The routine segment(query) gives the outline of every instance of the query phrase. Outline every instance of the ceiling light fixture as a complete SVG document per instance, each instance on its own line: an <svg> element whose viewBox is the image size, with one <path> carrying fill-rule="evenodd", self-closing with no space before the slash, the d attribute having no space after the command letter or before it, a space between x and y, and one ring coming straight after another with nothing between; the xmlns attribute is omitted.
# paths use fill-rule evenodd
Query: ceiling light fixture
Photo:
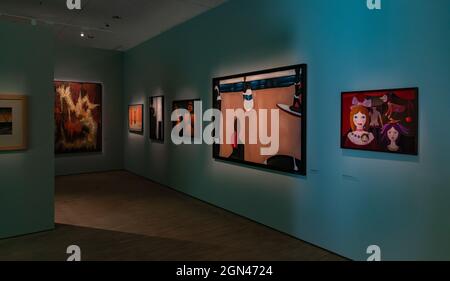
<svg viewBox="0 0 450 281"><path fill-rule="evenodd" d="M81 37L85 37L85 33L82 31L80 34Z"/></svg>

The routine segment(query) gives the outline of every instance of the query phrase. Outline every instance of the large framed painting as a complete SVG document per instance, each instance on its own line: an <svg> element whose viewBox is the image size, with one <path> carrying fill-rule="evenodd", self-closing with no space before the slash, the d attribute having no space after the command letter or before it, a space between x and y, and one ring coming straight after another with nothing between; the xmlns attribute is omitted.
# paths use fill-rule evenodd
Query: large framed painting
<svg viewBox="0 0 450 281"><path fill-rule="evenodd" d="M143 134L144 130L143 113L144 104L137 104L135 105L129 105L129 113L128 122L129 132L135 133L138 134Z"/></svg>
<svg viewBox="0 0 450 281"><path fill-rule="evenodd" d="M55 154L102 152L102 83L63 81L54 81L55 101L54 109L55 119Z"/></svg>
<svg viewBox="0 0 450 281"><path fill-rule="evenodd" d="M402 89L393 89L349 92L343 92L341 96L341 147L345 149L352 149L418 155L418 88L404 88Z"/></svg>
<svg viewBox="0 0 450 281"><path fill-rule="evenodd" d="M25 150L27 147L27 97L19 95L0 95L0 151Z"/></svg>
<svg viewBox="0 0 450 281"><path fill-rule="evenodd" d="M200 99L191 99L187 100L181 100L173 101L172 106L172 112L177 111L175 110L184 109L188 112L183 116L179 116L177 121L173 122L172 123L173 128L183 122L183 128L190 128L190 130L180 130L179 137L182 137L194 139L197 137L200 132L195 132L195 128L197 117L195 113L194 106L196 101L200 101Z"/></svg>
<svg viewBox="0 0 450 281"><path fill-rule="evenodd" d="M215 159L252 165L263 168L301 175L306 175L306 132L307 64L298 65L222 77L213 79L213 106L222 113L222 121L219 130L221 142L213 145L213 155ZM229 117L230 112L234 112L234 116ZM271 135L270 139L263 137ZM251 121L252 117L257 121Z"/></svg>
<svg viewBox="0 0 450 281"><path fill-rule="evenodd" d="M160 142L164 142L164 96L155 96L149 98L149 121L150 139L154 141Z"/></svg>

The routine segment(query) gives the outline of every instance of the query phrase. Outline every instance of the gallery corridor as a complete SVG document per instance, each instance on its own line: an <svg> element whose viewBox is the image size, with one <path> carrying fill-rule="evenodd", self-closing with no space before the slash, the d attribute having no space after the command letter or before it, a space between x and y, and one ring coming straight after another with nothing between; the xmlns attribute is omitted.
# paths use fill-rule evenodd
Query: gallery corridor
<svg viewBox="0 0 450 281"><path fill-rule="evenodd" d="M56 226L55 230L8 239L0 240L0 260L67 260L66 248L70 245L78 245L81 249L83 260L220 260L345 260L340 257L316 247L231 213L124 171L56 177L55 216Z"/></svg>

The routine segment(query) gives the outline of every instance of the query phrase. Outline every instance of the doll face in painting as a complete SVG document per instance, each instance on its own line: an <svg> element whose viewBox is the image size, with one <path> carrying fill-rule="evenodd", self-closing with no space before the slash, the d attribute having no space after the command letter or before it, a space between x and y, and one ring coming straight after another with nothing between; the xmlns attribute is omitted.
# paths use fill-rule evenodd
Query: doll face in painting
<svg viewBox="0 0 450 281"><path fill-rule="evenodd" d="M367 116L364 114L360 112L359 112L353 116L353 121L355 125L357 130L363 130L365 125L367 121Z"/></svg>
<svg viewBox="0 0 450 281"><path fill-rule="evenodd" d="M388 130L387 134L388 138L390 141L395 143L398 139L399 137L399 132L393 127L389 130Z"/></svg>
<svg viewBox="0 0 450 281"><path fill-rule="evenodd" d="M361 141L364 143L368 143L369 141L369 135L367 134L365 134L361 136Z"/></svg>

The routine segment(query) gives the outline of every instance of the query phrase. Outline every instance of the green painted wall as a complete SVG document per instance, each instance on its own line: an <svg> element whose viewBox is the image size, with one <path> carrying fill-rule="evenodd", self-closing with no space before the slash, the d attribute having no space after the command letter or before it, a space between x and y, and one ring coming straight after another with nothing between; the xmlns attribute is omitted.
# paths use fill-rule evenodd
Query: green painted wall
<svg viewBox="0 0 450 281"><path fill-rule="evenodd" d="M28 112L29 126L29 147L27 151L9 152L0 152L0 238L8 237L50 229L54 227L54 176L53 129L53 89L52 84L53 76L54 48L51 33L38 27L15 25L0 23L0 93L24 95L28 96L29 108Z"/></svg>
<svg viewBox="0 0 450 281"><path fill-rule="evenodd" d="M212 102L211 79L215 77L300 63L308 63L308 177L298 177L215 161L210 147L205 145L176 147L167 137L165 144L151 143L148 138L148 121L144 136L129 134L125 126L125 168L131 171L348 257L360 260L367 260L366 248L374 243L382 248L382 259L450 259L450 203L450 175L448 166L450 130L446 126L450 121L450 72L450 17L450 0L384 0L382 11L369 11L364 0L231 0L224 5L148 41L125 53L124 74L125 103L122 108L126 119L127 104L147 103L147 96L165 94L167 106L165 116L169 116L170 103L176 99L201 98L207 108ZM404 87L420 87L420 153L418 157L346 150L342 150L339 145L340 91ZM166 119L166 136L170 136L170 121Z"/></svg>
<svg viewBox="0 0 450 281"><path fill-rule="evenodd" d="M57 155L55 161L56 175L62 175L112 170L123 169L123 132L122 128L124 123L122 114L123 94L123 61L123 52L78 47L61 43L57 43L55 49L55 65L54 72L55 80L68 80L73 81L96 82L103 84L102 114L103 114L103 153L94 153L63 155Z"/></svg>

